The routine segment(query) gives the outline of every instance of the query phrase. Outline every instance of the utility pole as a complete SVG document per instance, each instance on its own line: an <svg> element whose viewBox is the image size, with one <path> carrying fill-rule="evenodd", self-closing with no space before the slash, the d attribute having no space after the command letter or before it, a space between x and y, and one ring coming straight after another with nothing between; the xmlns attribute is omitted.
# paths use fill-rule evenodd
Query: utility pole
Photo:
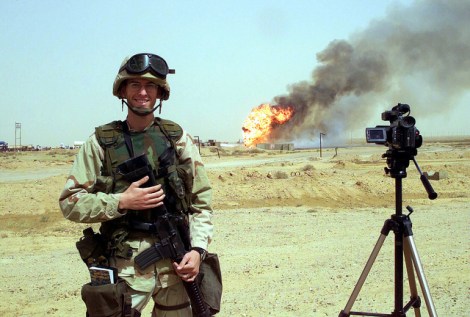
<svg viewBox="0 0 470 317"><path fill-rule="evenodd" d="M199 153L200 155L201 153L201 146L199 136L194 136L194 138L197 138Z"/></svg>
<svg viewBox="0 0 470 317"><path fill-rule="evenodd" d="M322 156L322 136L325 136L326 134L320 132L320 159Z"/></svg>

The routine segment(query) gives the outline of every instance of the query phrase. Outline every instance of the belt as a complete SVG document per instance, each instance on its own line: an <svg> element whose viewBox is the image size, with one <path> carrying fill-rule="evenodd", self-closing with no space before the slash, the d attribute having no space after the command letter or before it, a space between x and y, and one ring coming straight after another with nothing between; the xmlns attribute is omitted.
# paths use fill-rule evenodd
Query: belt
<svg viewBox="0 0 470 317"><path fill-rule="evenodd" d="M130 221L129 224L129 228L133 230L141 231L151 233L156 233L157 231L157 229L154 223L141 222L135 221Z"/></svg>

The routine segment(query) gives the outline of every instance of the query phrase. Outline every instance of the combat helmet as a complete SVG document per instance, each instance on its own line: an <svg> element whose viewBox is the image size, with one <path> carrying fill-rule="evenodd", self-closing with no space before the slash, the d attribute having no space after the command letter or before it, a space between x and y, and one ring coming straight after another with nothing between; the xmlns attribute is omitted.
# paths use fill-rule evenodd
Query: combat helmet
<svg viewBox="0 0 470 317"><path fill-rule="evenodd" d="M131 79L144 78L154 83L158 86L162 88L163 91L160 99L160 103L153 109L150 112L152 112L161 106L163 100L168 100L170 95L170 87L166 79L166 75L175 73L175 69L169 69L167 62L161 57L157 55L149 53L140 53L135 55L126 57L121 64L113 85L113 95L121 99L120 92L121 86L125 80ZM149 112L142 112L141 108L138 114L143 115L147 115ZM129 107L129 105L122 99L123 105L124 103L134 112L137 110Z"/></svg>

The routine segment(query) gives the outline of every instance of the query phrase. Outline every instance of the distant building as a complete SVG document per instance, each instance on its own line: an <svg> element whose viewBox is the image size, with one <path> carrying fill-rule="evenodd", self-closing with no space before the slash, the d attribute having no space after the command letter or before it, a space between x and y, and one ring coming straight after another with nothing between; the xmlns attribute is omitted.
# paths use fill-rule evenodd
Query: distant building
<svg viewBox="0 0 470 317"><path fill-rule="evenodd" d="M257 148L265 150L277 150L281 151L283 150L287 151L294 150L294 144L292 143L260 143L256 145Z"/></svg>
<svg viewBox="0 0 470 317"><path fill-rule="evenodd" d="M76 149L81 147L84 143L84 141L75 141L73 147Z"/></svg>
<svg viewBox="0 0 470 317"><path fill-rule="evenodd" d="M210 146L220 146L220 142L217 142L217 141L213 139L209 139L207 142L207 145Z"/></svg>

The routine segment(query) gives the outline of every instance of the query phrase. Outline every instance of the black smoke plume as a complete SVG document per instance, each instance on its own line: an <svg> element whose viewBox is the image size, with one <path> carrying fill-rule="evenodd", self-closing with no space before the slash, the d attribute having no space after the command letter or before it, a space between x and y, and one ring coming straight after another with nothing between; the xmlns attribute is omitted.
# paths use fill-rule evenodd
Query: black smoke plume
<svg viewBox="0 0 470 317"><path fill-rule="evenodd" d="M350 130L364 127L365 122L373 115L380 121L380 112L387 110L399 102L411 104L414 117L441 114L451 107L470 89L470 1L452 0L418 0L409 6L397 5L389 8L384 19L372 21L366 29L350 36L349 40L334 40L322 51L317 54L318 66L312 71L312 80L290 85L288 95L274 97L274 104L294 107L296 115L287 123L275 128L271 136L273 140L303 141L318 138L319 132L326 133L330 139L335 137L339 140L348 138Z"/></svg>

